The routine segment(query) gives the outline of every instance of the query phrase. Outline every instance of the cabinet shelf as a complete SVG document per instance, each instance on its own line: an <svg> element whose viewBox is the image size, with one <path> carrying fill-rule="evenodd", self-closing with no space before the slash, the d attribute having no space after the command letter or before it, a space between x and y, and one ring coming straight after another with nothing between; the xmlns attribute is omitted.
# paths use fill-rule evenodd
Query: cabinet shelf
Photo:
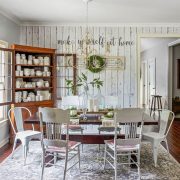
<svg viewBox="0 0 180 180"><path fill-rule="evenodd" d="M35 65L21 64L15 64L15 66L19 66L30 67L54 67L51 65Z"/></svg>
<svg viewBox="0 0 180 180"><path fill-rule="evenodd" d="M45 87L37 88L39 87L35 88L15 88L16 92L18 90L46 90L54 88L52 87Z"/></svg>
<svg viewBox="0 0 180 180"><path fill-rule="evenodd" d="M45 104L46 103L52 103L53 100L44 100L42 101L36 101L22 102L14 103L15 105L21 103L21 105L36 105L40 106Z"/></svg>
<svg viewBox="0 0 180 180"><path fill-rule="evenodd" d="M17 76L14 78L53 78L53 76Z"/></svg>

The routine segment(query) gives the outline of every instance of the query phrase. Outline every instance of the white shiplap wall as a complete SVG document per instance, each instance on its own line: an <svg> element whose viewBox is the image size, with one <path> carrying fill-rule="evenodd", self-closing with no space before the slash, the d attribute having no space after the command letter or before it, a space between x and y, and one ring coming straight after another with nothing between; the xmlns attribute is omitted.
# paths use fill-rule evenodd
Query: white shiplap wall
<svg viewBox="0 0 180 180"><path fill-rule="evenodd" d="M120 46L117 44L111 47L110 55L115 56L125 56L126 59L125 64L125 70L112 70L106 69L101 72L97 74L93 74L85 69L79 69L78 73L84 72L88 73L89 80L91 80L95 77L99 77L105 82L101 91L104 95L116 95L119 97L120 107L135 107L137 104L137 90L138 92L137 83L137 57L136 53L137 43L137 34L141 33L142 34L176 34L180 33L180 27L170 27L160 26L156 27L150 26L151 27L146 26L142 27L138 26L134 26L106 27L91 26L89 30L94 37L94 39L98 39L99 35L105 37L105 42L109 40L113 37L117 38L122 37L122 40L127 41L134 41L134 44L131 46ZM82 39L82 35L84 34L85 30L85 26L21 26L21 44L34 46L41 47L56 48L58 53L75 53L79 45L77 41L78 39ZM61 45L56 42L59 40L67 40L68 35L76 43L67 51L66 45ZM95 50L96 49L98 54L104 55L106 49L100 45L94 45ZM95 90L91 89L91 91L97 91Z"/></svg>

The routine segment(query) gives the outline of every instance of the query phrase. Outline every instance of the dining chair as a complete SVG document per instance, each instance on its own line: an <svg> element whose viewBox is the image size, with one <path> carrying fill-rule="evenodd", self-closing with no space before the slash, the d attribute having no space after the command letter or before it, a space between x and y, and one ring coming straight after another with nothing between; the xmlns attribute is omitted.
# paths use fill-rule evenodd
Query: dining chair
<svg viewBox="0 0 180 180"><path fill-rule="evenodd" d="M117 168L118 164L123 165L129 165L134 164L136 165L138 169L138 174L140 178L140 152L141 134L143 123L143 119L144 113L142 109L138 108L124 108L126 109L116 110L115 113L115 124L114 139L110 140L105 140L104 165L104 169L107 161L110 164L115 171L115 180L117 179ZM120 124L122 128L122 132L124 135L124 139L118 137L117 129ZM117 160L118 156L127 157L127 161L121 162L117 162ZM136 156L137 162L131 157L131 156L132 155Z"/></svg>
<svg viewBox="0 0 180 180"><path fill-rule="evenodd" d="M17 141L20 140L22 144L23 148L24 160L24 165L26 164L27 152L28 154L29 147L29 143L32 139L36 139L41 140L41 132L37 131L34 130L34 126L32 123L32 130L25 130L23 124L23 114L22 116L23 111L27 111L27 112L31 117L31 113L29 109L25 107L13 107L15 108L11 108L8 112L8 116L14 133L15 135L15 136L12 153L11 157L13 158L15 148L16 148ZM12 117L14 117L15 123L15 125L13 124Z"/></svg>
<svg viewBox="0 0 180 180"><path fill-rule="evenodd" d="M167 141L167 136L173 122L175 116L173 112L169 110L163 109L162 110L158 110L159 112L159 131L157 132L152 132L142 133L142 139L151 142L153 149L153 156L155 168L157 166L158 148L161 142L165 142L168 154L169 154L169 149Z"/></svg>
<svg viewBox="0 0 180 180"><path fill-rule="evenodd" d="M105 106L109 108L118 108L119 104L119 101L118 96L105 96Z"/></svg>
<svg viewBox="0 0 180 180"><path fill-rule="evenodd" d="M64 154L65 156L65 164L63 165L64 169L64 173L63 180L65 180L66 176L66 172L77 164L79 163L79 169L80 167L80 149L79 147L81 143L80 142L72 141L69 140L69 128L68 128L70 121L70 111L68 110L64 110L56 108L39 108L40 121L40 125L43 136L42 139L42 167L41 180L43 179L44 169L45 166L50 165L54 165L58 166L57 163L53 164L52 161L55 162L56 158L55 153L58 154ZM67 169L67 163L71 160L75 158L77 155L78 157L78 161L76 162ZM49 162L45 162L45 158L48 156L52 156L53 157ZM44 124L45 128L44 130L43 126ZM65 139L63 139L63 136L65 136Z"/></svg>
<svg viewBox="0 0 180 180"><path fill-rule="evenodd" d="M116 108L120 105L119 104L118 96L105 96L105 105L106 107L115 109ZM111 132L115 130L115 128L113 127L107 127L101 126L98 128L99 134L102 132ZM120 132L120 128L118 127L117 126L117 131ZM99 144L99 148L100 150L100 146Z"/></svg>
<svg viewBox="0 0 180 180"><path fill-rule="evenodd" d="M63 96L62 99L62 107L63 109L67 109L71 107L76 107L78 110L80 106L80 100L79 96ZM83 134L84 128L83 128L79 125L69 125L69 127L70 131L75 132L81 132L79 133ZM82 151L83 149L83 143L82 145Z"/></svg>

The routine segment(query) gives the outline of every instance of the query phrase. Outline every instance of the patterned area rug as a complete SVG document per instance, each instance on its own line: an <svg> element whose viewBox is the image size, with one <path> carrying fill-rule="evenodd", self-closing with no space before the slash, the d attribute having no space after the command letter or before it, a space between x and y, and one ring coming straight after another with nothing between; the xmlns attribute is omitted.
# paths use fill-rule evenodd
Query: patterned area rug
<svg viewBox="0 0 180 180"><path fill-rule="evenodd" d="M13 160L9 157L2 163L0 165L0 180L40 180L41 168L40 164L41 158L41 149L40 142L33 141L30 145L30 151L28 155L27 161L27 165L23 166L22 147L17 148ZM81 170L78 169L78 165L73 167L67 174L67 180L109 180L114 179L114 172L111 167L107 165L105 170L103 170L103 154L104 150L102 144L100 152L98 152L98 145L84 145L84 149L81 153ZM152 150L150 144L143 143L142 147L141 158L141 179L152 180L180 180L180 167L179 163L174 160L172 156L168 156L166 150L161 146L159 149L158 164L155 169L152 158ZM121 166L118 172L118 179L123 180L131 180L138 179L137 170L136 168L130 168L126 166ZM44 180L50 180L63 179L63 168L59 167L51 166L53 167L45 167ZM57 165L65 162L62 159L57 161Z"/></svg>

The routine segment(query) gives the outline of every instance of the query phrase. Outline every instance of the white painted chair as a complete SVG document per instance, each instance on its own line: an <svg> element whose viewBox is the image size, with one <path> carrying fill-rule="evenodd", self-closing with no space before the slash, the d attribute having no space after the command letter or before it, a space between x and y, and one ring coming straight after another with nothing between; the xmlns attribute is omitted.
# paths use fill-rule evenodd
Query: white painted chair
<svg viewBox="0 0 180 180"><path fill-rule="evenodd" d="M12 156L11 157L13 158L14 151L18 140L20 140L22 144L24 153L24 164L26 164L26 161L27 153L29 149L29 142L33 139L37 139L41 140L41 132L37 131L35 131L34 132L34 127L32 123L32 128L33 130L25 130L23 124L23 118L22 114L23 110L28 112L30 117L31 115L31 113L29 109L25 107L14 107L16 108L11 108L8 112L8 116L11 124L12 126L13 131L15 135L14 143L12 152ZM14 126L11 117L13 115L15 120L16 128Z"/></svg>
<svg viewBox="0 0 180 180"><path fill-rule="evenodd" d="M71 107L77 107L75 108L79 109L79 102L80 104L79 99L79 97L77 96L66 96L62 97L62 107L63 109L67 109ZM83 134L83 130L85 130L79 125L75 125L77 126L70 125L69 127L71 131L78 131L82 133L80 134Z"/></svg>
<svg viewBox="0 0 180 180"><path fill-rule="evenodd" d="M69 110L65 110L54 108L39 108L40 120L40 125L43 136L42 141L42 147L43 151L42 158L42 169L41 180L43 179L44 169L45 166L50 164L53 165L52 161L56 162L56 156L53 155L60 153L65 155L65 160L64 171L64 175L63 180L65 180L66 176L66 172L70 169L75 165L79 163L79 169L80 167L80 149L79 147L81 143L74 141L69 141L69 128L68 128L70 121L70 114ZM73 164L72 166L67 169L67 162L71 160L78 155L78 161ZM53 156L52 160L48 161L50 162L45 162L45 158L48 156ZM64 136L65 134L66 138L66 140L62 139L63 134ZM45 130L43 129L43 125L45 125ZM71 152L73 153L71 157L68 156L72 153Z"/></svg>
<svg viewBox="0 0 180 180"><path fill-rule="evenodd" d="M105 140L105 144L104 163L104 169L107 161L112 167L115 171L115 180L117 179L117 166L118 164L123 165L127 165L135 164L138 168L138 174L140 178L140 152L141 134L143 122L143 115L144 113L142 109L138 108L128 108L126 109L116 110L115 115L115 128L116 130L119 124L122 125L124 131L125 137L126 138L122 139L118 138L118 136L117 129L115 132L114 139L112 140ZM120 156L127 157L127 161L125 162L117 162L117 157ZM137 160L137 162L132 159L131 156L132 155L136 156Z"/></svg>
<svg viewBox="0 0 180 180"><path fill-rule="evenodd" d="M164 141L166 144L168 154L169 154L169 150L167 140L167 138L166 138L172 124L175 116L173 112L168 110L162 109L164 110L159 110L160 117L159 132L151 132L143 133L143 137L142 135L143 140L147 140L147 141L151 142L153 149L153 156L155 168L157 165L158 148L160 144L160 143Z"/></svg>
<svg viewBox="0 0 180 180"><path fill-rule="evenodd" d="M105 96L105 106L111 108L111 107L114 108L118 108L119 104L118 96Z"/></svg>

